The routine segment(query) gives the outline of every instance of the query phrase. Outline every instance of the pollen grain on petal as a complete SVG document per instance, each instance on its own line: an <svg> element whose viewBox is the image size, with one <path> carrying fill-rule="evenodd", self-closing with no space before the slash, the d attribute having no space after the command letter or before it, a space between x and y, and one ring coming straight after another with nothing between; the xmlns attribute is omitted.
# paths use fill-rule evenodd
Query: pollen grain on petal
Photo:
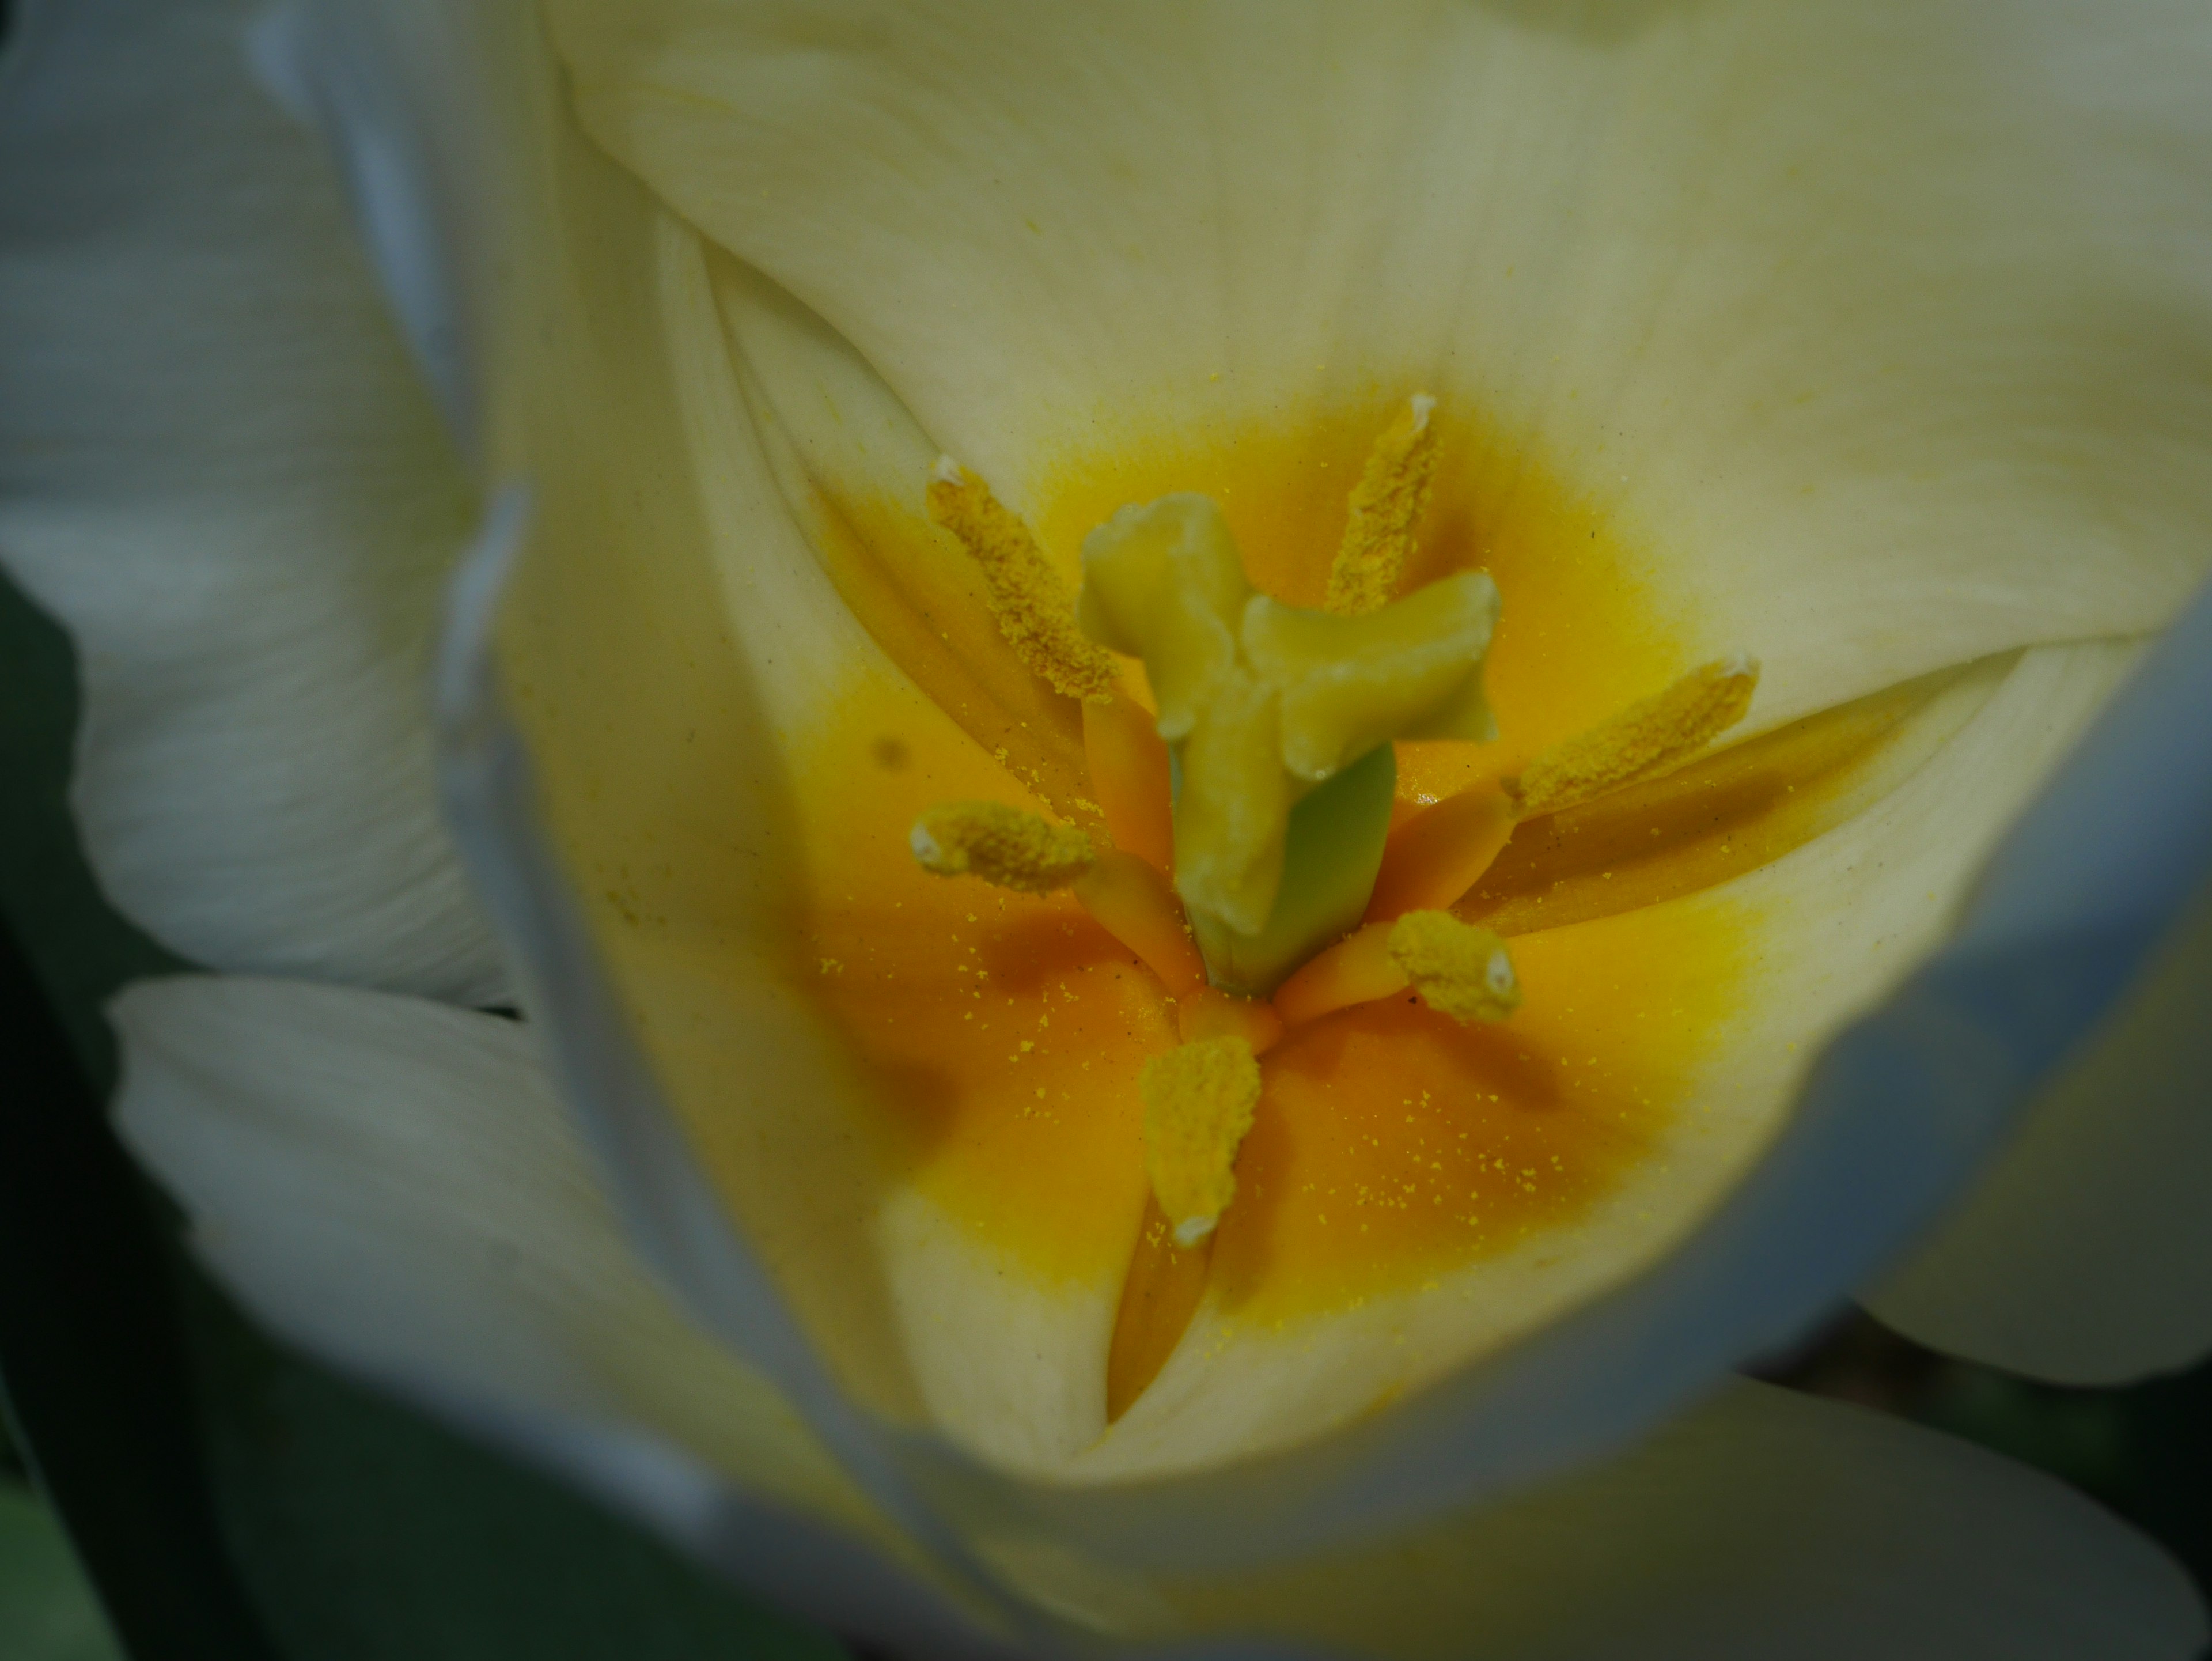
<svg viewBox="0 0 2212 1661"><path fill-rule="evenodd" d="M981 479L946 456L933 468L927 495L929 516L963 545L981 573L988 604L1003 636L1025 666L1064 696L1085 699L1110 697L1115 690L1116 672L1110 654L1077 630L1073 600L1052 570L1028 526L999 502Z"/></svg>
<svg viewBox="0 0 2212 1661"><path fill-rule="evenodd" d="M1594 727L1545 750L1506 788L1516 801L1518 817L1525 819L1597 798L1613 790L1669 772L1744 717L1760 674L1757 660L1740 654L1699 666L1655 696L1638 701Z"/></svg>
<svg viewBox="0 0 2212 1661"><path fill-rule="evenodd" d="M1351 497L1346 530L1330 571L1326 597L1327 610L1343 615L1358 615L1378 610L1394 598L1413 547L1416 530L1429 501L1436 454L1436 431L1430 419L1436 400L1425 393L1413 395L1407 407L1376 441Z"/></svg>
<svg viewBox="0 0 2212 1661"><path fill-rule="evenodd" d="M1520 1005L1522 995L1506 943L1491 930L1462 922L1446 912L1430 910L1407 913L1389 927L1388 955L1430 1007L1462 1024L1503 1019Z"/></svg>
<svg viewBox="0 0 2212 1661"><path fill-rule="evenodd" d="M1251 1127L1262 1086L1260 1068L1249 1042L1237 1036L1219 1036L1182 1045L1148 1061L1140 1076L1146 1167L1155 1196L1179 1244L1188 1247L1210 1234L1236 1192L1232 1166L1238 1149Z"/></svg>
<svg viewBox="0 0 2212 1661"><path fill-rule="evenodd" d="M1038 816L997 801L968 801L942 804L927 810L914 824L908 840L916 861L935 875L973 875L998 886L1035 894L1050 893L1066 887L1090 871L1097 857L1090 840L1079 827L1054 825Z"/></svg>

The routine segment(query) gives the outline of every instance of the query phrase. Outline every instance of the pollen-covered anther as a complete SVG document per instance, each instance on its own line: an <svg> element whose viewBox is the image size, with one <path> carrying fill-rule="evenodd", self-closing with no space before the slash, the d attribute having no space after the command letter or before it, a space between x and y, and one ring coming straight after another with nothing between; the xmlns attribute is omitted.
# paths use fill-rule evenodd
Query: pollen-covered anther
<svg viewBox="0 0 2212 1661"><path fill-rule="evenodd" d="M926 496L930 519L959 540L981 571L989 606L1003 636L1024 666L1064 696L1085 699L1111 697L1117 675L1111 656L1075 627L1073 602L1024 521L998 502L984 481L945 456L933 472Z"/></svg>
<svg viewBox="0 0 2212 1661"><path fill-rule="evenodd" d="M1078 827L1054 825L1038 816L996 801L943 803L924 812L909 832L909 847L921 867L939 876L972 875L998 886L1030 894L1047 894L1068 887L1090 871L1098 857L1087 836Z"/></svg>
<svg viewBox="0 0 2212 1661"><path fill-rule="evenodd" d="M1346 530L1330 571L1325 601L1328 611L1342 615L1358 615L1380 609L1395 595L1413 548L1418 525L1429 501L1436 454L1436 433L1430 418L1437 400L1425 393L1412 396L1407 407L1377 440L1350 499Z"/></svg>
<svg viewBox="0 0 2212 1661"><path fill-rule="evenodd" d="M1413 911L1391 924L1387 946L1389 959L1431 1007L1462 1024L1504 1019L1520 1005L1522 994L1504 940L1490 930L1467 923L1443 911Z"/></svg>
<svg viewBox="0 0 2212 1661"><path fill-rule="evenodd" d="M1549 813L1671 770L1744 717L1760 674L1757 660L1741 654L1702 665L1653 697L1637 702L1592 728L1543 751L1517 778L1504 782L1521 819Z"/></svg>
<svg viewBox="0 0 2212 1661"><path fill-rule="evenodd" d="M1179 1244L1187 1247L1209 1236L1235 1194L1234 1159L1252 1124L1261 1087L1261 1070L1249 1044L1239 1036L1220 1036L1188 1043L1149 1060L1140 1075L1146 1166L1153 1193Z"/></svg>

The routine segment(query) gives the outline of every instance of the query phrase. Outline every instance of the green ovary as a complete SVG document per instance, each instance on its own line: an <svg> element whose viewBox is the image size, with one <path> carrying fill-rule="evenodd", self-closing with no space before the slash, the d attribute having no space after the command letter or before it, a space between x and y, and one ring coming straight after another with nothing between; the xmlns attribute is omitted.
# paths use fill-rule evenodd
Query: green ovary
<svg viewBox="0 0 2212 1661"><path fill-rule="evenodd" d="M1486 574L1461 572L1363 616L1341 616L1286 606L1253 590L1222 514L1208 497L1178 494L1123 509L1085 538L1079 624L1094 641L1144 661L1174 769L1174 875L1213 985L1242 995L1265 996L1304 960L1358 923L1372 889L1389 822L1395 770L1390 742L1400 738L1494 739L1480 673L1498 612L1497 590Z"/></svg>

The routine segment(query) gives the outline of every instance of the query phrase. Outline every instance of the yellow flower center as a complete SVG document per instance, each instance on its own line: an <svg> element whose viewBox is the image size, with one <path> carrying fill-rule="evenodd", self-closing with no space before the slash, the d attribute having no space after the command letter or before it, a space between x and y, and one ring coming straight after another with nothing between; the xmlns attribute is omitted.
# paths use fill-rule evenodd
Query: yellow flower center
<svg viewBox="0 0 2212 1661"><path fill-rule="evenodd" d="M1297 1335L1354 1310L1424 1306L1491 1343L1587 1284L1583 1253L1609 1275L1665 1245L1667 1185L1704 1138L1725 1162L1756 1143L1705 1116L1700 1077L1724 1052L1763 922L1738 902L1670 904L1779 856L1863 806L1929 688L1906 688L1687 763L1672 739L1646 754L1645 782L1539 813L1529 799L1539 758L1684 678L1675 605L1611 524L1507 441L1437 411L1431 502L1410 538L1389 490L1346 507L1403 399L1278 428L1209 433L1075 455L1024 482L996 573L922 512L923 479L902 500L817 484L815 556L881 658L854 653L775 739L789 792L748 757L749 728L668 719L657 684L608 673L578 706L552 671L596 649L611 617L588 562L532 583L524 712L546 731L547 786L648 1050L709 1169L764 1235L838 1361L896 1402L898 1365L867 1335L908 1275L962 1276L1110 1318L1105 1405L1122 1413L1170 1358ZM1082 539L1127 502L1200 492L1218 507L1251 589L1285 606L1324 611L1343 546L1367 548L1401 593L1486 569L1504 599L1482 674L1500 739L1396 742L1392 828L1365 920L1260 1002L1210 989L1174 892L1170 770L1146 676L1125 658L1114 697L1066 693L1007 643L1005 592L1077 595ZM1181 1248L1148 1161L1146 1064L1209 1038L1240 1038L1256 1060L1261 1092L1225 1167L1234 1184L1211 1232ZM982 802L1045 828L1012 842L1033 893L925 872L908 842L917 819ZM1484 983L1489 953L1391 954L1396 921L1426 910L1503 939L1523 1001L1508 1019L1459 1023L1425 1001ZM838 1057L819 1077L760 1049L741 1017L790 986L826 1018ZM672 659L641 624L618 660L670 662L711 686L712 638ZM917 1353L969 1316L921 1301L897 1315ZM1613 725L1614 754L1663 728L1705 743L1696 717ZM1488 1289L1556 1261L1557 1297ZM641 731L666 736L650 768L631 767ZM684 779L693 794L657 799L638 780ZM972 867L991 839L947 830ZM647 618L701 617L699 599Z"/></svg>
<svg viewBox="0 0 2212 1661"><path fill-rule="evenodd" d="M1187 491L1122 508L1084 539L1081 598L1072 608L1034 535L973 473L942 458L927 488L929 513L972 557L1001 636L1024 664L1066 697L1081 697L1091 789L1115 807L1078 799L1140 850L1095 848L1087 832L991 800L939 803L914 821L908 844L921 868L1034 897L1065 890L1152 972L1177 1009L1182 1045L1147 1060L1139 1076L1149 1202L1109 1361L1109 1416L1119 1415L1174 1347L1205 1278L1204 1247L1237 1192L1236 1164L1264 1089L1259 1057L1295 1027L1403 992L1459 1025L1508 1018L1522 995L1504 940L1448 914L1503 849L1516 823L1670 770L1742 715L1757 674L1747 659L1706 666L1535 758L1523 776L1478 783L1411 818L1391 850L1399 739L1487 743L1498 736L1480 678L1499 611L1498 588L1485 572L1455 571L1398 597L1430 493L1436 447L1432 399L1417 395L1376 442L1351 498L1323 610L1293 607L1254 589L1219 505ZM1140 660L1152 707L1139 715L1099 646ZM1174 894L1159 879L1162 851L1172 867Z"/></svg>

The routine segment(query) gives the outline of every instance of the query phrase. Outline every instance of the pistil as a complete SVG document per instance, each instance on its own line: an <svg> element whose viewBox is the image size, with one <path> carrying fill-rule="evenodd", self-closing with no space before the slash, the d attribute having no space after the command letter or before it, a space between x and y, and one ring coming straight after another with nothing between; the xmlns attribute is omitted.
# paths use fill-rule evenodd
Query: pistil
<svg viewBox="0 0 2212 1661"><path fill-rule="evenodd" d="M1481 678L1499 601L1487 575L1465 571L1399 595L1430 491L1436 452L1432 399L1417 396L1377 441L1352 498L1323 611L1297 609L1255 590L1219 507L1206 496L1177 494L1122 508L1085 539L1081 593L1072 602L1026 526L967 471L943 459L928 485L929 514L971 554L1000 631L1032 672L1081 706L1090 794L1073 805L1103 819L1108 837L997 802L944 803L915 823L909 844L923 867L1030 894L1066 891L1152 971L1176 1008L1180 1045L1146 1062L1139 1080L1149 1201L1124 1285L1107 1368L1109 1421L1145 1390L1180 1340L1204 1295L1214 1232L1237 1192L1236 1164L1264 1093L1261 1059L1291 1031L1356 1004L1407 995L1458 1025L1506 1019L1522 996L1510 951L1497 934L1450 915L1525 821L1670 771L1743 716L1758 671L1743 657L1713 662L1542 754L1516 776L1497 776L1407 816L1398 812L1395 743L1401 739L1495 739ZM1125 691L1114 653L1141 660L1152 708Z"/></svg>
<svg viewBox="0 0 2212 1661"><path fill-rule="evenodd" d="M1264 995L1308 957L1359 921L1380 864L1395 793L1392 741L1400 738L1491 739L1495 733L1480 679L1497 612L1496 587L1480 573L1460 573L1375 611L1351 617L1292 608L1253 591L1219 508L1206 497L1185 495L1123 509L1086 538L1078 622L1091 638L1143 661L1158 703L1157 730L1171 759L1174 876L1215 986L1248 995Z"/></svg>

